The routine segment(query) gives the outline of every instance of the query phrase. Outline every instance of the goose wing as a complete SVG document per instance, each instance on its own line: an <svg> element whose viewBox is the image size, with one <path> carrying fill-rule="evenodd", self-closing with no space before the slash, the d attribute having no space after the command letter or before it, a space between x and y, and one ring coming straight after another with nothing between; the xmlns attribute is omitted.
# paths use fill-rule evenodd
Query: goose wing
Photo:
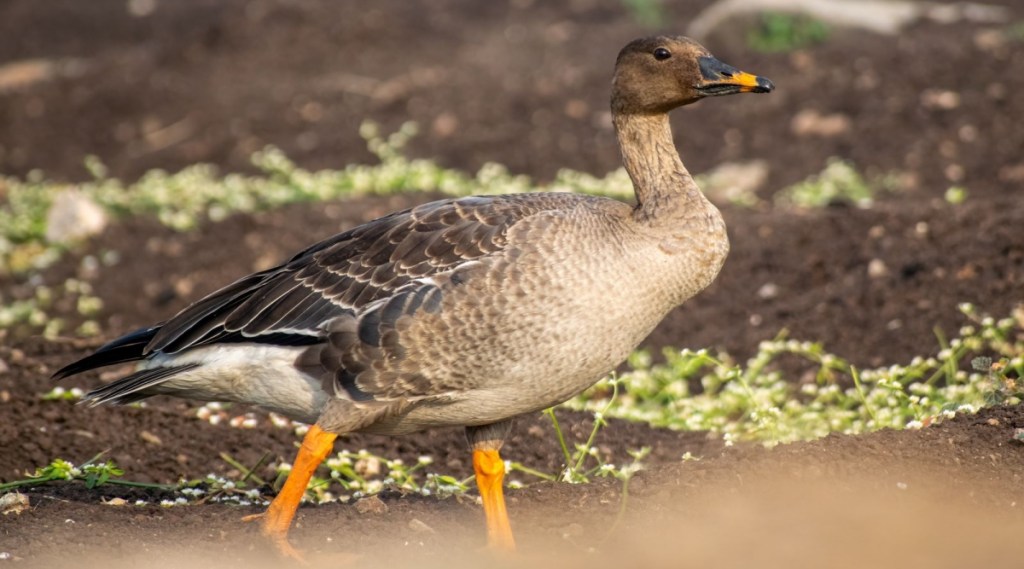
<svg viewBox="0 0 1024 569"><path fill-rule="evenodd" d="M452 271L460 266L501 250L506 244L510 229L522 220L541 211L569 207L582 197L570 194L523 194L510 196L476 197L434 202L383 217L327 239L303 251L278 267L247 276L196 302L159 327L145 349L145 355L155 352L172 353L220 342L256 341L287 345L315 344L325 340L327 323L336 318L357 313L365 306L393 295L411 281Z"/></svg>

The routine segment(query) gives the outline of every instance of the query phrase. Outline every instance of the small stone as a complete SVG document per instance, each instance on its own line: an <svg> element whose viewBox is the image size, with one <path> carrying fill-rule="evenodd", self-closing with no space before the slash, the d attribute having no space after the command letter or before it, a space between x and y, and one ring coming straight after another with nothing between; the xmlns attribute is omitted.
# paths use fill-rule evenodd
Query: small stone
<svg viewBox="0 0 1024 569"><path fill-rule="evenodd" d="M926 108L936 110L950 110L958 108L962 102L959 93L953 91L937 89L928 89L921 93L920 102Z"/></svg>
<svg viewBox="0 0 1024 569"><path fill-rule="evenodd" d="M984 29L975 33L973 38L974 44L978 49L992 54L995 54L1002 51L1006 48L1008 39L1006 34L1002 30L994 29Z"/></svg>
<svg viewBox="0 0 1024 569"><path fill-rule="evenodd" d="M162 439L158 436L154 434L147 430L139 431L139 435L142 440L150 444L157 445L162 445Z"/></svg>
<svg viewBox="0 0 1024 569"><path fill-rule="evenodd" d="M889 269L883 260L875 258L871 260L868 265L867 271L870 278L877 279L886 277L889 273Z"/></svg>
<svg viewBox="0 0 1024 569"><path fill-rule="evenodd" d="M582 536L584 533L584 529L582 525L574 522L567 525L562 528L561 532L563 539L568 539Z"/></svg>
<svg viewBox="0 0 1024 569"><path fill-rule="evenodd" d="M361 514L383 514L388 511L388 507L378 496L375 495L362 498L354 504L356 511Z"/></svg>
<svg viewBox="0 0 1024 569"><path fill-rule="evenodd" d="M764 284L758 289L757 294L758 298L765 300L769 300L777 297L779 293L779 289L778 285L769 282Z"/></svg>
<svg viewBox="0 0 1024 569"><path fill-rule="evenodd" d="M978 273L976 268L972 263L967 263L957 270L955 274L955 278L960 281L967 280L972 280L976 278Z"/></svg>
<svg viewBox="0 0 1024 569"><path fill-rule="evenodd" d="M975 126L971 125L963 125L958 131L958 136L961 141L969 143L976 141L978 137L978 130Z"/></svg>
<svg viewBox="0 0 1024 569"><path fill-rule="evenodd" d="M456 134L460 126L460 122L457 116L449 111L445 111L438 115L434 120L431 126L432 133L439 138L447 138Z"/></svg>
<svg viewBox="0 0 1024 569"><path fill-rule="evenodd" d="M127 10L129 14L137 18L142 18L151 15L157 8L157 0L128 0L127 6Z"/></svg>
<svg viewBox="0 0 1024 569"><path fill-rule="evenodd" d="M824 114L812 109L806 109L796 114L791 121L790 127L792 132L798 136L804 137L809 136L816 136L826 138L832 138L846 133L850 130L852 123L849 117L843 114Z"/></svg>
<svg viewBox="0 0 1024 569"><path fill-rule="evenodd" d="M432 534L436 533L434 529L430 526L424 522L418 519L414 518L408 522L408 527L413 531L419 533L427 533Z"/></svg>
<svg viewBox="0 0 1024 569"><path fill-rule="evenodd" d="M44 59L25 59L0 65L0 93L4 93L26 89L36 84L51 80L58 75L58 65L56 61Z"/></svg>
<svg viewBox="0 0 1024 569"><path fill-rule="evenodd" d="M570 99L565 106L565 114L571 118L578 120L582 119L589 115L590 109L586 101L579 99Z"/></svg>
<svg viewBox="0 0 1024 569"><path fill-rule="evenodd" d="M299 107L299 114L305 122L316 123L323 121L325 108L321 103L314 101L308 101Z"/></svg>
<svg viewBox="0 0 1024 569"><path fill-rule="evenodd" d="M1004 166L999 171L999 180L1005 182L1024 182L1024 163L1019 163L1019 164Z"/></svg>
<svg viewBox="0 0 1024 569"><path fill-rule="evenodd" d="M4 515L12 514L19 515L30 507L30 502L28 496L17 491L13 491L0 496L0 512Z"/></svg>
<svg viewBox="0 0 1024 569"><path fill-rule="evenodd" d="M1009 91L1005 84L997 82L989 84L986 88L986 94L992 99L998 101L1004 100L1007 96Z"/></svg>
<svg viewBox="0 0 1024 569"><path fill-rule="evenodd" d="M82 192L76 189L68 189L60 192L55 197L47 215L45 237L48 242L55 243L63 243L81 239L101 232L107 225L107 216L103 209Z"/></svg>
<svg viewBox="0 0 1024 569"><path fill-rule="evenodd" d="M715 202L738 203L742 205L752 205L758 203L757 192L766 182L770 173L768 163L762 160L753 160L746 162L728 162L720 164L708 172L700 176L699 184L708 196Z"/></svg>

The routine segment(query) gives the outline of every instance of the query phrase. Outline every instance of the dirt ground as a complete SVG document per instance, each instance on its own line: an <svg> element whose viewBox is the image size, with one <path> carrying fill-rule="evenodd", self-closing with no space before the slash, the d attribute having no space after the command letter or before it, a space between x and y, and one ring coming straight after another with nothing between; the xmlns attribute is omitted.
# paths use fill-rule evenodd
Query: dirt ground
<svg viewBox="0 0 1024 569"><path fill-rule="evenodd" d="M82 156L97 154L115 175L132 180L151 168L174 170L199 161L245 172L251 152L272 143L310 170L372 160L357 132L360 121L372 118L389 130L410 119L422 125L408 152L472 172L490 160L543 181L565 167L601 175L620 164L607 113L609 75L616 51L628 40L648 33L614 0L576 0L565 3L384 0L373 4L319 0L241 0L158 2L146 16L147 2L10 0L0 5L0 64L28 61L17 76L0 73L0 173L21 175L40 167L53 179L83 180ZM901 363L936 350L935 328L951 336L965 322L955 306L967 301L998 317L1024 301L1024 127L1024 44L979 25L920 23L891 38L850 30L835 31L825 44L792 53L763 54L745 48L743 27L717 33L705 43L724 61L771 78L779 88L772 95L705 101L673 116L681 156L694 173L731 161L764 160L769 168L761 198L821 170L832 155L848 159L867 174L898 173L902 188L864 210L840 203L818 211L723 206L733 250L717 283L664 321L644 345L719 348L743 358L785 327L793 338L814 340L862 367ZM915 431L839 436L767 450L755 445L726 446L712 434L671 432L613 421L597 442L609 460L622 463L631 449L652 446L619 519L622 485L606 479L586 486L540 483L509 492L511 513L523 553L516 559L494 559L483 551L482 510L470 499L437 499L385 494L386 513L360 514L352 504L302 508L293 536L315 566L358 557L357 565L659 566L1018 567L1024 547L1024 446L1013 438L1024 425L1024 409L998 407ZM274 460L291 460L296 438L261 415L255 429L219 427L194 418L194 404L158 399L144 408L89 408L42 399L55 369L120 333L163 319L205 293L336 231L438 196L412 193L238 215L181 235L143 218L115 224L33 281L0 274L7 299L77 275L104 301L101 338L88 341L6 337L0 350L0 481L11 481L58 456L79 463L104 450L135 480L166 483L211 473L232 474L220 452L252 465L268 451ZM72 562L109 566L192 564L249 567L275 564L254 528L238 520L257 509L222 505L111 508L105 497L160 499L157 493L106 487L96 493L64 485L27 491L33 509L0 518L0 549L22 567ZM348 436L338 445L411 460L431 454L435 471L467 476L472 472L461 431L435 431L398 439ZM546 418L522 417L504 455L534 468L555 472L561 456ZM681 31L707 0L682 0L668 5L665 30ZM590 430L587 415L562 413L578 441ZM96 272L82 259L117 251L119 263ZM967 188L967 202L953 206L942 198L953 184ZM998 1L1020 22L1024 8L1009 0ZM95 386L103 379L93 373L68 385ZM74 327L78 317L70 305L64 315ZM702 460L681 462L686 451Z"/></svg>

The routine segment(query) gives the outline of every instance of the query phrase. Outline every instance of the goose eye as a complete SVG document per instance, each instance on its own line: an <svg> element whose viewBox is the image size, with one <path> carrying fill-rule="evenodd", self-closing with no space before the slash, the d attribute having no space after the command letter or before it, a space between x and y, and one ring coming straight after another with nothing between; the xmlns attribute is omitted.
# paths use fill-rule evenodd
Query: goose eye
<svg viewBox="0 0 1024 569"><path fill-rule="evenodd" d="M658 60L665 60L671 57L671 52L664 48L658 48L653 51L654 57Z"/></svg>

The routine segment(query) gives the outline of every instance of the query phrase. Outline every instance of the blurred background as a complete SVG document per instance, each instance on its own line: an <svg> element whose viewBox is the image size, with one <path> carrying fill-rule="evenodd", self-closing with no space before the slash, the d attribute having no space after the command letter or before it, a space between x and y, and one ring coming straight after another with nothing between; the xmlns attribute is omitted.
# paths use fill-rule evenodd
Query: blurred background
<svg viewBox="0 0 1024 569"><path fill-rule="evenodd" d="M271 143L308 170L374 161L357 131L363 120L377 121L386 133L411 120L421 128L408 153L472 172L490 160L543 182L565 167L600 175L619 166L607 105L610 75L617 50L632 38L657 33L694 34L722 60L774 80L779 90L770 96L705 102L676 114L676 133L686 164L697 173L727 162L760 159L767 168L755 191L764 197L822 170L830 157L841 157L868 174L899 173L902 188L940 196L952 185L965 185L976 195L1021 189L1024 97L1015 96L1024 80L1024 6L1010 0L996 0L965 9L958 3L826 1L596 0L544 1L386 0L372 3L338 0L7 0L0 4L0 173L19 176L40 168L50 177L73 181L88 177L82 157L96 154L114 176L132 180L153 167L174 171L196 162L212 162L227 171L251 171L250 154Z"/></svg>

